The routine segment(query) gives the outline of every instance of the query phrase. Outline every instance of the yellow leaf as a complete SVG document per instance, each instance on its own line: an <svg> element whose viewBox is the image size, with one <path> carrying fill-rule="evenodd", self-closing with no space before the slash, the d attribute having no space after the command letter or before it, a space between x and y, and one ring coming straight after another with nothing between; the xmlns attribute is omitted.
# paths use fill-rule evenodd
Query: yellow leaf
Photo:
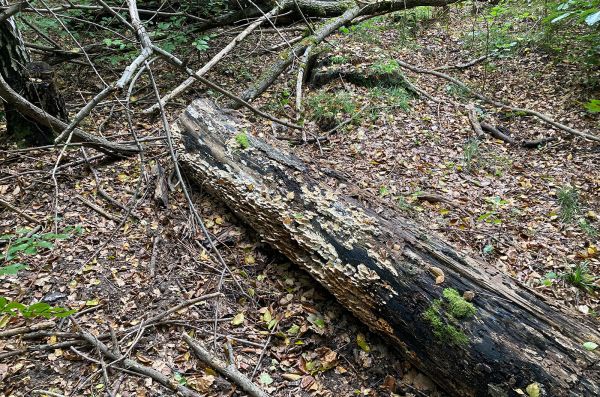
<svg viewBox="0 0 600 397"><path fill-rule="evenodd" d="M357 344L362 350L366 352L370 352L370 348L367 342L366 341L364 334L360 333L358 333L356 339Z"/></svg>
<svg viewBox="0 0 600 397"><path fill-rule="evenodd" d="M239 313L235 315L231 322L232 325L237 326L241 325L244 321L244 315L243 313Z"/></svg>
<svg viewBox="0 0 600 397"><path fill-rule="evenodd" d="M52 345L57 343L57 337L56 335L52 335L49 339L48 344Z"/></svg>
<svg viewBox="0 0 600 397"><path fill-rule="evenodd" d="M247 265L251 265L255 264L255 258L251 255L250 254L245 257L245 262Z"/></svg>
<svg viewBox="0 0 600 397"><path fill-rule="evenodd" d="M532 383L526 387L526 391L529 397L539 397L540 395L540 388L538 383Z"/></svg>
<svg viewBox="0 0 600 397"><path fill-rule="evenodd" d="M85 305L88 306L97 306L99 303L99 299L94 299L86 301Z"/></svg>
<svg viewBox="0 0 600 397"><path fill-rule="evenodd" d="M207 250L203 250L200 254L200 259L203 261L207 261L209 260L209 256L207 252L205 251Z"/></svg>

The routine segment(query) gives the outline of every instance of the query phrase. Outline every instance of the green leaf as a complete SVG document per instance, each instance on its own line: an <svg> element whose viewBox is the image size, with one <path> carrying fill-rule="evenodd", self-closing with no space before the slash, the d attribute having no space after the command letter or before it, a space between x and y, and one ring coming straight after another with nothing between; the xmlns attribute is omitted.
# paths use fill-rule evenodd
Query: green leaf
<svg viewBox="0 0 600 397"><path fill-rule="evenodd" d="M272 378L268 373L264 372L260 375L259 379L260 383L261 383L264 385L269 385L273 383L273 379Z"/></svg>
<svg viewBox="0 0 600 397"><path fill-rule="evenodd" d="M553 24L558 22L570 16L574 12L567 12L551 20L552 25Z"/></svg>
<svg viewBox="0 0 600 397"><path fill-rule="evenodd" d="M583 344L584 349L591 351L595 350L598 346L599 345L593 342L589 341Z"/></svg>
<svg viewBox="0 0 600 397"><path fill-rule="evenodd" d="M174 372L174 379L181 385L186 385L187 383L187 381L185 377L178 372Z"/></svg>
<svg viewBox="0 0 600 397"><path fill-rule="evenodd" d="M299 330L300 330L300 326L293 324L287 331L288 335L294 335L298 334Z"/></svg>
<svg viewBox="0 0 600 397"><path fill-rule="evenodd" d="M42 240L37 242L36 241L36 245L43 248L52 249L54 246L54 244L48 241Z"/></svg>
<svg viewBox="0 0 600 397"><path fill-rule="evenodd" d="M8 249L6 253L8 258L10 259L11 258L18 252L26 250L30 245L30 243L29 242L21 244L15 245L14 245Z"/></svg>
<svg viewBox="0 0 600 397"><path fill-rule="evenodd" d="M18 273L18 271L29 268L26 265L18 263L7 266L1 267L0 268L0 276L3 275L14 275Z"/></svg>
<svg viewBox="0 0 600 397"><path fill-rule="evenodd" d="M584 105L584 106L588 112L593 113L600 113L600 100L598 99L592 99Z"/></svg>

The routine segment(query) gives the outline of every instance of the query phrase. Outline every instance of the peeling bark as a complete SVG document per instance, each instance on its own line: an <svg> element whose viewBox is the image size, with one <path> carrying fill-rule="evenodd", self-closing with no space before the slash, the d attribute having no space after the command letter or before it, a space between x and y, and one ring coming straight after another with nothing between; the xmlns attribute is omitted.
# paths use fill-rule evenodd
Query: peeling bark
<svg viewBox="0 0 600 397"><path fill-rule="evenodd" d="M510 396L536 382L545 396L600 396L600 378L597 353L585 351L581 344L586 341L600 342L598 330L582 319L570 318L555 307L486 263L458 252L431 232L393 213L377 214L347 197L338 196L325 186L307 175L307 168L301 161L248 135L249 148L243 149L235 138L246 130L241 124L206 100L196 100L172 128L179 161L192 179L208 189L269 243L310 274L363 322L382 335L413 363L449 393L456 396Z"/></svg>

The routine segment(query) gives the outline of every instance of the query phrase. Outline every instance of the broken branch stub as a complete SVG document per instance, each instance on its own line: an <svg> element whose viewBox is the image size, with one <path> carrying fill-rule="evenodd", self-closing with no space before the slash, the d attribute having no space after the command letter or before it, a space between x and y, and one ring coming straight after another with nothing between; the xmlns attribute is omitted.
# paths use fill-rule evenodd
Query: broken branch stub
<svg viewBox="0 0 600 397"><path fill-rule="evenodd" d="M463 255L430 232L393 212L377 214L347 197L340 196L308 175L306 166L293 156L279 151L246 133L243 125L206 100L196 100L177 121L172 130L179 161L191 178L209 190L273 246L309 273L362 321L381 334L416 366L453 396L508 396L536 382L543 395L562 396L590 396L600 394L600 375L594 367L597 355L582 348L582 342L600 339L596 329L580 319L574 321L508 277L483 262Z"/></svg>

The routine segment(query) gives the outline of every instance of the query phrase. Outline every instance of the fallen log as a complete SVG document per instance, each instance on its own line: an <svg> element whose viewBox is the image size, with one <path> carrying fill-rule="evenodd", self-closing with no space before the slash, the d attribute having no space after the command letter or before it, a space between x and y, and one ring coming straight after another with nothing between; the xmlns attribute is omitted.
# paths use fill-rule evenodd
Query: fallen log
<svg viewBox="0 0 600 397"><path fill-rule="evenodd" d="M203 98L190 105L173 127L173 136L179 161L189 177L209 190L269 243L309 273L362 321L381 334L416 366L427 374L445 390L453 396L510 396L527 389L530 396L538 389L540 396L600 396L600 377L597 352L584 350L582 344L588 341L600 343L599 330L582 318L574 319L486 263L460 253L429 231L390 211L377 214L347 197L338 196L323 184L307 175L307 167L293 156L279 151L246 133L244 126Z"/></svg>

